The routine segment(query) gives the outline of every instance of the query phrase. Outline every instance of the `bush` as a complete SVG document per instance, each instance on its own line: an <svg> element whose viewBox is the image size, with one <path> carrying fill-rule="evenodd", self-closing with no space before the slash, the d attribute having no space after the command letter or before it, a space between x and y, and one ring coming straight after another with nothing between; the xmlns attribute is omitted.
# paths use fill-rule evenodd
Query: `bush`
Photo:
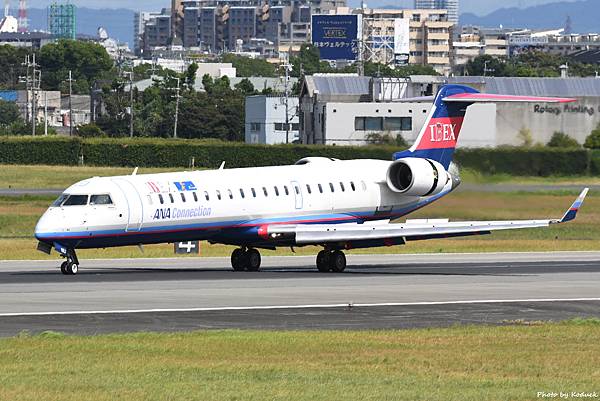
<svg viewBox="0 0 600 401"><path fill-rule="evenodd" d="M88 124L80 126L76 128L76 132L77 136L84 138L103 137L107 137L107 134L99 127L93 123Z"/></svg>
<svg viewBox="0 0 600 401"><path fill-rule="evenodd" d="M361 147L286 145L251 145L213 140L186 140L138 138L131 139L101 138L86 139L59 137L0 137L0 164L27 164L76 165L82 155L85 164L103 166L187 168L193 158L195 167L204 168L217 168L224 160L228 168L293 164L303 157L318 156L342 159L373 159L390 160L393 153L399 149L395 146L365 146ZM500 173L525 176L580 175L592 172L600 172L600 151L591 151L583 149L568 149L541 147L532 148L507 147L495 149L457 149L456 158L459 165L487 174Z"/></svg>
<svg viewBox="0 0 600 401"><path fill-rule="evenodd" d="M590 149L600 149L600 124L586 139L585 144L584 142L584 147Z"/></svg>
<svg viewBox="0 0 600 401"><path fill-rule="evenodd" d="M581 146L575 139L567 135L562 132L556 131L553 135L547 145L548 147L569 149L567 148L580 148Z"/></svg>

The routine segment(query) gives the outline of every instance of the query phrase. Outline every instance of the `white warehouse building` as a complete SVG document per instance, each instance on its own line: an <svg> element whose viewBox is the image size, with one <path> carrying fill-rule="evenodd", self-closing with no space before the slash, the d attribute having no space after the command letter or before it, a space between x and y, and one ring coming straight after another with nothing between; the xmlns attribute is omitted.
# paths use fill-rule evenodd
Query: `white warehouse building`
<svg viewBox="0 0 600 401"><path fill-rule="evenodd" d="M298 97L287 97L287 112L289 124L289 133L286 129L286 98L283 96L276 96L256 95L246 97L245 110L245 142L255 144L271 144L292 143L299 140L299 124L298 109L299 101Z"/></svg>

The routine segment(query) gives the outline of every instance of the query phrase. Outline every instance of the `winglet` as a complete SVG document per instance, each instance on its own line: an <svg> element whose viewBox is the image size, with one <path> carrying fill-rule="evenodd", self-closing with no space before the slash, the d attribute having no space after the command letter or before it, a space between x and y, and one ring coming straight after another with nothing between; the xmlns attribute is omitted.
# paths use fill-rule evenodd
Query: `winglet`
<svg viewBox="0 0 600 401"><path fill-rule="evenodd" d="M589 190L589 188L585 188L567 211L562 218L558 223L563 223L568 222L574 220L579 209L583 203L584 200Z"/></svg>

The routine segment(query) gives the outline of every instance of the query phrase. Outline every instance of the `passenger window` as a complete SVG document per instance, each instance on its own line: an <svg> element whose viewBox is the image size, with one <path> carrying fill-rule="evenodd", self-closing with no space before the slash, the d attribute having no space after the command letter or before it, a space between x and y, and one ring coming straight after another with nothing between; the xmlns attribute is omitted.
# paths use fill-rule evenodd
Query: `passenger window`
<svg viewBox="0 0 600 401"><path fill-rule="evenodd" d="M160 194L158 195L160 203L160 204L164 204L164 200L162 194Z"/></svg>
<svg viewBox="0 0 600 401"><path fill-rule="evenodd" d="M331 183L329 183L330 189L332 193L335 192L334 185Z"/></svg>
<svg viewBox="0 0 600 401"><path fill-rule="evenodd" d="M102 194L104 195L92 195L90 198L90 204L93 205L109 205L113 204L111 197L107 194Z"/></svg>
<svg viewBox="0 0 600 401"><path fill-rule="evenodd" d="M323 193L323 189L321 184L318 184L318 188L320 193Z"/></svg>
<svg viewBox="0 0 600 401"><path fill-rule="evenodd" d="M364 181L361 181L362 190L365 191L367 190L367 187Z"/></svg>
<svg viewBox="0 0 600 401"><path fill-rule="evenodd" d="M242 199L246 197L245 196L244 192L242 188L239 189L240 193Z"/></svg>
<svg viewBox="0 0 600 401"><path fill-rule="evenodd" d="M343 183L344 182L340 182L340 185L342 192L345 192L345 187Z"/></svg>
<svg viewBox="0 0 600 401"><path fill-rule="evenodd" d="M298 194L300 194L300 190L298 186L294 186L296 194L300 195Z"/></svg>
<svg viewBox="0 0 600 401"><path fill-rule="evenodd" d="M193 192L193 197L195 202L198 202L198 197L196 192Z"/></svg>
<svg viewBox="0 0 600 401"><path fill-rule="evenodd" d="M306 186L308 194L311 194L312 193L311 188L309 184L306 184Z"/></svg>
<svg viewBox="0 0 600 401"><path fill-rule="evenodd" d="M152 205L153 203L152 197L151 195L147 195L147 197L149 205Z"/></svg>
<svg viewBox="0 0 600 401"><path fill-rule="evenodd" d="M279 190L277 186L274 186L274 189L276 196L280 196Z"/></svg>
<svg viewBox="0 0 600 401"><path fill-rule="evenodd" d="M209 201L210 199L209 193L206 191L204 193L206 201Z"/></svg>
<svg viewBox="0 0 600 401"><path fill-rule="evenodd" d="M263 187L263 190L265 197L268 197L268 192L266 188L267 187Z"/></svg>
<svg viewBox="0 0 600 401"><path fill-rule="evenodd" d="M352 191L356 191L356 188L354 182L351 181L350 183Z"/></svg>
<svg viewBox="0 0 600 401"><path fill-rule="evenodd" d="M289 191L287 186L284 186L285 194L288 195L289 195Z"/></svg>
<svg viewBox="0 0 600 401"><path fill-rule="evenodd" d="M186 201L185 195L182 191L180 194L182 201L183 202L185 203Z"/></svg>
<svg viewBox="0 0 600 401"><path fill-rule="evenodd" d="M218 200L221 200L222 199L221 194L222 193L218 190L216 190L216 192Z"/></svg>
<svg viewBox="0 0 600 401"><path fill-rule="evenodd" d="M230 199L233 199L233 194L231 190L229 188L228 190L228 194Z"/></svg>
<svg viewBox="0 0 600 401"><path fill-rule="evenodd" d="M172 194L170 193L169 192L169 196L171 203L174 203L174 198Z"/></svg>
<svg viewBox="0 0 600 401"><path fill-rule="evenodd" d="M257 194L256 196L256 192L254 188L251 188L251 191L254 198L256 198Z"/></svg>
<svg viewBox="0 0 600 401"><path fill-rule="evenodd" d="M88 195L70 195L67 199L63 204L63 206L80 206L87 205L88 201Z"/></svg>

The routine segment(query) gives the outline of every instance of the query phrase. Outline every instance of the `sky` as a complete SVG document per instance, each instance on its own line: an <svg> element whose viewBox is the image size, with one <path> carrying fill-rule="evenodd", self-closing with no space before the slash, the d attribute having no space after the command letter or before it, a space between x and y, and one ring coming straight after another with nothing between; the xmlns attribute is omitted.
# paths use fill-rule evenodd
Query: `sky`
<svg viewBox="0 0 600 401"><path fill-rule="evenodd" d="M487 14L499 8L514 7L526 7L559 1L557 0L504 0L500 1L494 0L460 0L461 4L461 8L460 13L469 12L481 15ZM170 6L170 0L71 0L72 3L80 7L99 8L127 8L138 11L141 10L159 10L162 8ZM397 7L411 8L414 4L414 0L365 0L368 5L382 7L380 6L391 5ZM36 8L45 8L52 2L48 0L28 0L29 7ZM357 6L361 0L349 0L350 5ZM17 8L18 0L11 0L11 8ZM561 0L564 1L577 1L575 0Z"/></svg>

